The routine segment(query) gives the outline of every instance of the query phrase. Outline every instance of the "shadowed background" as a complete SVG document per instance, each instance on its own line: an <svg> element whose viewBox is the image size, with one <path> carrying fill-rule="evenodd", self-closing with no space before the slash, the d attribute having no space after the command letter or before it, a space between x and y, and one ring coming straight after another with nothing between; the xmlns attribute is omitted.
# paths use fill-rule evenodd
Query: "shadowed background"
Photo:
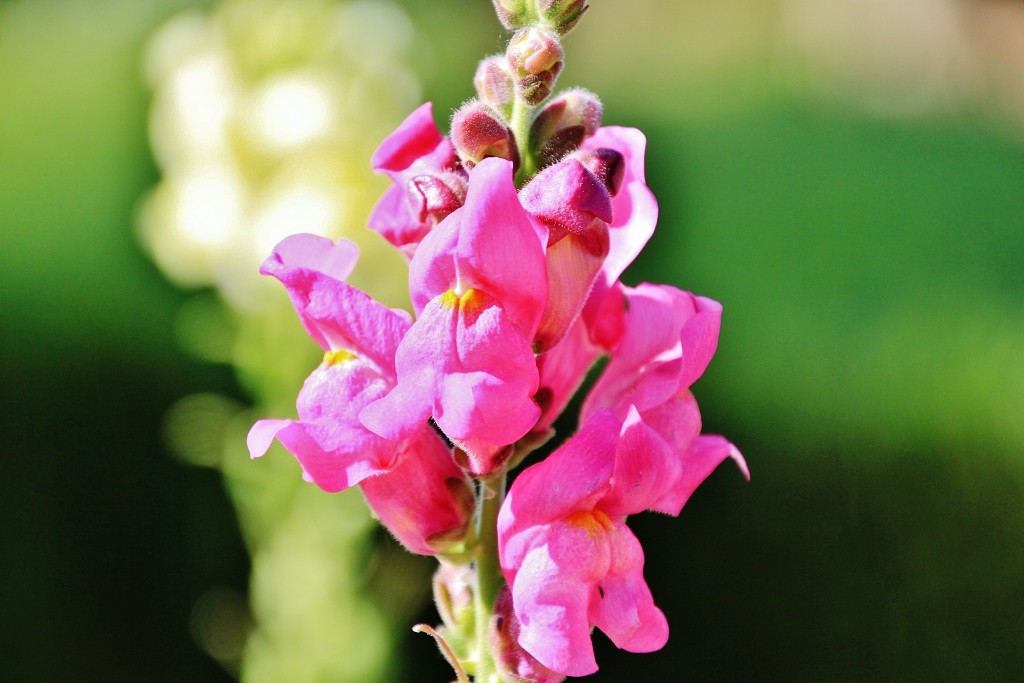
<svg viewBox="0 0 1024 683"><path fill-rule="evenodd" d="M648 180L662 208L658 232L624 280L668 282L722 301L725 310L719 354L695 389L709 431L725 434L743 450L752 470L750 484L727 466L713 475L676 520L648 514L630 520L646 549L648 581L673 630L667 649L649 656L620 653L598 634L599 681L687 676L700 680L922 678L1007 679L1024 667L1024 505L1024 89L1024 3L1009 0L976 2L728 1L713 3L650 1L597 3L566 42L567 66L558 84L586 86L603 97L606 124L637 126L648 135ZM230 367L185 355L175 320L190 295L170 285L140 250L135 234L138 200L159 178L146 139L148 97L139 58L146 39L172 12L209 3L25 0L0 3L0 228L5 247L0 279L0 413L3 493L0 497L0 670L5 680L230 681L201 638L204 598L220 596L244 615L249 566L246 549L219 473L171 458L162 437L165 413L183 395L206 391L246 401ZM501 48L501 34L488 1L401 3L420 32L413 65L439 120L469 96L476 60ZM410 634L399 639L404 680L445 680L449 674L427 638Z"/></svg>

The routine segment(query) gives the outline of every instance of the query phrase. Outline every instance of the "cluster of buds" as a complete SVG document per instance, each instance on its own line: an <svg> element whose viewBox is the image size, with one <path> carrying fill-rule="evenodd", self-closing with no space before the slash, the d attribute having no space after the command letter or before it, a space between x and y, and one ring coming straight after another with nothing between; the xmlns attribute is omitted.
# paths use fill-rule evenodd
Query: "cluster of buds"
<svg viewBox="0 0 1024 683"><path fill-rule="evenodd" d="M700 412L690 390L717 349L721 306L668 285L625 286L619 278L654 233L658 206L644 179L645 136L636 129L602 126L598 98L577 88L545 103L563 57L555 34L569 29L586 8L585 2L495 2L503 22L516 32L504 57L485 58L475 76L479 96L455 113L449 138L436 127L429 103L416 110L379 146L371 164L394 181L371 215L370 225L407 256L413 315L385 307L345 282L358 256L351 242L294 234L279 244L260 270L282 281L307 332L326 353L298 396L298 420L260 420L249 433L250 453L260 457L276 438L297 457L308 479L329 492L359 485L379 519L407 549L440 559L434 594L445 626L434 632L463 680L552 682L597 671L590 634L596 625L620 648L642 653L664 646L669 629L643 578L643 551L625 520L647 509L676 516L698 485L724 460L732 458L747 475L742 455L723 437L702 435ZM583 400L576 433L544 458L520 471L506 492L507 475L554 436L553 425L601 357L608 363Z"/></svg>

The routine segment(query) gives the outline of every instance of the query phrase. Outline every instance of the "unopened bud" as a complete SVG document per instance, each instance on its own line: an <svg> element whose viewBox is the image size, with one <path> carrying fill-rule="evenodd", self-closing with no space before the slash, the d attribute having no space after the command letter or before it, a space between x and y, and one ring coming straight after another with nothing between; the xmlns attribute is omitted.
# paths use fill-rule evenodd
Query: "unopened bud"
<svg viewBox="0 0 1024 683"><path fill-rule="evenodd" d="M440 630L449 646L461 658L467 655L474 635L473 588L475 577L472 567L460 564L451 564L442 561L434 575L433 583L434 603L444 625Z"/></svg>
<svg viewBox="0 0 1024 683"><path fill-rule="evenodd" d="M610 195L615 196L621 187L625 173L624 157L620 152L609 148L577 150L571 157L577 160L598 179L602 182Z"/></svg>
<svg viewBox="0 0 1024 683"><path fill-rule="evenodd" d="M530 129L530 144L537 156L540 166L544 167L560 160L567 154L578 148L585 138L595 133L601 124L602 106L597 96L583 89L573 89L548 102L536 117Z"/></svg>
<svg viewBox="0 0 1024 683"><path fill-rule="evenodd" d="M474 84L479 99L494 109L505 117L509 116L514 99L514 89L515 81L509 69L507 59L504 54L487 57L481 61L474 77Z"/></svg>
<svg viewBox="0 0 1024 683"><path fill-rule="evenodd" d="M499 20L504 27L508 30L514 30L531 24L531 10L533 10L534 0L493 0L494 7Z"/></svg>
<svg viewBox="0 0 1024 683"><path fill-rule="evenodd" d="M555 34L542 29L532 27L519 30L513 37L508 46L506 55L516 81L518 91L530 106L536 106L549 96L554 86L555 81L563 65L564 52Z"/></svg>
<svg viewBox="0 0 1024 683"><path fill-rule="evenodd" d="M413 214L420 223L438 223L454 211L462 206L466 197L467 181L462 173L451 171L441 171L436 173L417 175L410 179L406 188L408 201Z"/></svg>
<svg viewBox="0 0 1024 683"><path fill-rule="evenodd" d="M451 129L451 140L466 167L470 168L484 159L490 157L497 157L511 160L516 169L519 164L519 156L515 136L499 114L490 107L479 100L471 100L454 114Z"/></svg>
<svg viewBox="0 0 1024 683"><path fill-rule="evenodd" d="M535 0L537 12L543 24L560 35L565 35L577 24L589 7L586 0Z"/></svg>

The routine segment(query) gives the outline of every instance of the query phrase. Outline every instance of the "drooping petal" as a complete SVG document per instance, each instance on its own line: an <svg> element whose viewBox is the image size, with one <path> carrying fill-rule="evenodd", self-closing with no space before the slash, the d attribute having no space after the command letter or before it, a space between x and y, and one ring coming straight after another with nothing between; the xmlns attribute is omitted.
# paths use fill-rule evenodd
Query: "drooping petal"
<svg viewBox="0 0 1024 683"><path fill-rule="evenodd" d="M391 466L397 447L395 442L383 439L365 428L357 419L358 409L383 395L388 388L373 366L354 357L347 357L340 360L326 360L307 379L297 399L299 420L260 420L250 430L248 441L251 454L255 457L264 454L275 436L298 460L307 478L325 491L336 492L355 485L367 477L385 471Z"/></svg>
<svg viewBox="0 0 1024 683"><path fill-rule="evenodd" d="M703 435L696 438L682 458L682 470L679 478L650 508L655 511L677 516L698 486L725 460L729 458L733 459L746 479L750 478L749 470L744 458L736 447L721 436L713 435Z"/></svg>
<svg viewBox="0 0 1024 683"><path fill-rule="evenodd" d="M633 652L650 652L660 649L666 644L669 630L665 616L654 604L650 590L643 577L643 552L639 542L625 524L618 521L608 535L613 566L606 576L601 579L598 599L591 602L589 617L593 624L607 635L617 647Z"/></svg>
<svg viewBox="0 0 1024 683"><path fill-rule="evenodd" d="M548 542L534 547L526 556L511 588L515 610L520 622L519 644L548 669L570 676L584 676L598 671L590 635L589 607L595 577L608 567L608 547L603 538L594 538L585 533L573 534L571 529L556 529L549 533Z"/></svg>
<svg viewBox="0 0 1024 683"><path fill-rule="evenodd" d="M460 468L455 464L445 442L425 423L418 434L403 443L394 463L388 471L362 480L360 485L369 505L385 527L409 550L416 553L430 555L447 550L465 538L473 515L474 497L470 482Z"/></svg>
<svg viewBox="0 0 1024 683"><path fill-rule="evenodd" d="M581 413L584 418L602 407L612 409L620 418L629 404L635 405L641 413L666 402L686 390L704 372L716 349L721 317L721 306L712 300L696 296L667 285L642 284L636 288L623 288L628 304L621 338L605 371L588 396Z"/></svg>

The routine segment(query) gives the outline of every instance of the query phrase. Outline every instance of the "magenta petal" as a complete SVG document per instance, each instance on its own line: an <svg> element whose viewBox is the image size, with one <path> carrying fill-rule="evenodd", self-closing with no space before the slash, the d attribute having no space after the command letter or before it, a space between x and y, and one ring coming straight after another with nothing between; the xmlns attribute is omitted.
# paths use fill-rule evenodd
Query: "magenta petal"
<svg viewBox="0 0 1024 683"><path fill-rule="evenodd" d="M658 216L658 206L653 194L646 185L644 172L645 136L637 129L611 126L601 128L583 144L584 149L610 148L622 154L626 164L626 168L621 188L612 201L614 218L610 224L611 250L603 270L606 285L615 282L625 269L638 255L654 232Z"/></svg>
<svg viewBox="0 0 1024 683"><path fill-rule="evenodd" d="M371 165L375 170L397 172L407 168L420 158L434 151L444 138L435 123L432 113L432 102L423 104L406 117L396 130L386 137L371 157Z"/></svg>
<svg viewBox="0 0 1024 683"><path fill-rule="evenodd" d="M551 235L547 244L552 245L567 233L581 233L587 230L595 218L607 224L613 220L612 201L605 186L577 160L570 158L546 168L536 175L518 194L523 207L550 228Z"/></svg>
<svg viewBox="0 0 1024 683"><path fill-rule="evenodd" d="M592 586L588 583L573 576L570 568L559 564L549 553L549 545L545 544L533 549L525 558L512 589L514 606L520 621L519 644L543 665L552 670L570 676L585 676L598 671L591 640L588 610Z"/></svg>
<svg viewBox="0 0 1024 683"><path fill-rule="evenodd" d="M682 472L677 482L669 489L651 506L652 510L676 516L699 485L727 458L733 459L746 479L750 478L749 471L745 460L736 447L721 436L713 435L704 435L696 438L682 458Z"/></svg>
<svg viewBox="0 0 1024 683"><path fill-rule="evenodd" d="M473 512L474 498L469 480L454 462L449 450L440 437L428 425L423 425L419 433L405 443L389 471L363 480L360 484L368 503L382 523L406 548L415 553L430 555L445 550L464 539Z"/></svg>
<svg viewBox="0 0 1024 683"><path fill-rule="evenodd" d="M429 302L457 285L458 277L456 267L455 254L459 238L460 221L450 217L437 225L420 243L410 264L409 273L409 289L414 311L419 317Z"/></svg>
<svg viewBox="0 0 1024 683"><path fill-rule="evenodd" d="M633 652L651 652L662 648L667 641L669 629L665 616L654 604L650 590L643 577L643 552L639 542L630 530L623 523L617 523L608 535L615 564L609 574L600 581L599 598L592 602L589 615L592 622L607 635L617 647Z"/></svg>
<svg viewBox="0 0 1024 683"><path fill-rule="evenodd" d="M375 205L367 222L369 227L380 234L391 244L403 250L407 257L411 257L417 243L429 233L431 226L429 222L417 220L413 215L407 200L405 186L399 182L388 188Z"/></svg>
<svg viewBox="0 0 1024 683"><path fill-rule="evenodd" d="M355 266L359 256L359 250L356 244L342 237L335 243L329 239L318 235L300 233L291 235L281 240L260 267L260 272L265 275L270 275L279 278L291 271L301 269L319 272L324 276L340 281L345 280L351 273Z"/></svg>
<svg viewBox="0 0 1024 683"><path fill-rule="evenodd" d="M681 387L689 387L704 373L716 351L721 327L722 305L706 297L693 297L695 312L682 328L681 337L683 365L679 381Z"/></svg>
<svg viewBox="0 0 1024 683"><path fill-rule="evenodd" d="M247 436L247 447L252 459L262 457L269 449L278 432L289 425L294 421L286 419L260 419L252 426Z"/></svg>
<svg viewBox="0 0 1024 683"><path fill-rule="evenodd" d="M456 264L457 275L464 288L479 288L500 301L510 319L527 337L532 338L539 323L548 292L544 251L548 232L521 205L513 182L511 162L493 157L484 160L475 167L470 177L465 205L442 222L457 221L459 230Z"/></svg>
<svg viewBox="0 0 1024 683"><path fill-rule="evenodd" d="M390 309L342 281L358 253L352 244L342 239L336 244L325 238L312 235L294 235L282 240L261 267L261 271L280 280L285 287L296 311L309 335L326 350L344 350L367 356L386 374L392 374L394 351L411 324L408 314L402 311Z"/></svg>
<svg viewBox="0 0 1024 683"><path fill-rule="evenodd" d="M662 494L667 486L678 479L681 468L676 455L668 444L653 430L644 423L635 408L631 407L624 422L618 443L611 489L598 506L604 513L614 518L637 514L651 507Z"/></svg>
<svg viewBox="0 0 1024 683"><path fill-rule="evenodd" d="M615 452L621 425L608 411L599 411L578 432L544 460L527 468L514 481L500 512L498 521L499 535L507 537L531 526L550 523L582 510L590 510L607 491L614 468Z"/></svg>

